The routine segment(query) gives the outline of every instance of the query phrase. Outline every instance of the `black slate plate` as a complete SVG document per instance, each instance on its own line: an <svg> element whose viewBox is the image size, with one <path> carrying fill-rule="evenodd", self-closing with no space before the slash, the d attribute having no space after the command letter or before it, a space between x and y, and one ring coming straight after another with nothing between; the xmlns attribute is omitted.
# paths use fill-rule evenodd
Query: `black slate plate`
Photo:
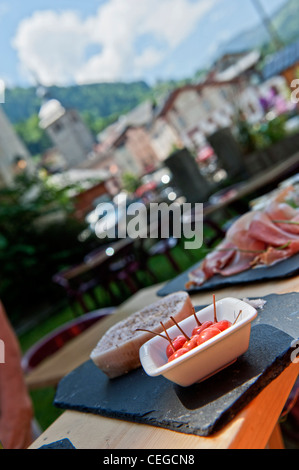
<svg viewBox="0 0 299 470"><path fill-rule="evenodd" d="M58 441L56 441L52 443L43 445L38 449L75 449L75 448L69 439L65 438Z"/></svg>
<svg viewBox="0 0 299 470"><path fill-rule="evenodd" d="M270 294L261 298L266 302L262 309L258 309L258 315L253 322L253 326L265 324L272 326L281 330L295 339L299 338L299 293L293 292L294 293L280 294ZM194 308L197 311L205 306L199 306Z"/></svg>
<svg viewBox="0 0 299 470"><path fill-rule="evenodd" d="M205 436L209 436L223 427L266 386L274 379L289 365L294 347L291 342L299 336L299 294L287 294L282 296L273 295L266 298L267 302L263 310L259 312L257 321L253 324L249 348L235 363L203 382L187 388L178 387L162 377L150 377L140 368L124 376L111 380L94 365L92 361L88 361L69 374L59 383L54 402L57 407L85 412L152 425L184 433ZM285 331L274 326L279 323Z"/></svg>
<svg viewBox="0 0 299 470"><path fill-rule="evenodd" d="M189 294L210 290L216 291L215 290L235 285L252 283L256 282L267 281L275 279L285 279L297 275L299 272L299 254L297 254L288 259L280 262L272 266L253 269L248 270L233 276L225 277L219 275L215 275L201 286L194 286L187 290ZM193 270L201 264L201 261L189 269L173 279L160 289L157 293L157 295L162 297L181 290L186 291L185 285L189 280L188 273Z"/></svg>

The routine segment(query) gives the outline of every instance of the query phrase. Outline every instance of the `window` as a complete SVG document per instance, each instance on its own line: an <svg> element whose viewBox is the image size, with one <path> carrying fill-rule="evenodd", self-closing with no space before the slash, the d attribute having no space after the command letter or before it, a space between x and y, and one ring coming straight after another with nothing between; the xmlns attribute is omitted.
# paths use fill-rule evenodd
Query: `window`
<svg viewBox="0 0 299 470"><path fill-rule="evenodd" d="M78 122L78 117L76 113L72 111L71 114L71 120L74 122Z"/></svg>
<svg viewBox="0 0 299 470"><path fill-rule="evenodd" d="M63 128L63 127L62 123L58 122L54 124L53 129L55 133L56 133L60 132Z"/></svg>
<svg viewBox="0 0 299 470"><path fill-rule="evenodd" d="M203 105L206 111L211 111L212 108L211 105L210 101L206 99L203 99Z"/></svg>
<svg viewBox="0 0 299 470"><path fill-rule="evenodd" d="M227 90L222 88L222 89L219 90L220 96L226 100L228 99L228 95Z"/></svg>

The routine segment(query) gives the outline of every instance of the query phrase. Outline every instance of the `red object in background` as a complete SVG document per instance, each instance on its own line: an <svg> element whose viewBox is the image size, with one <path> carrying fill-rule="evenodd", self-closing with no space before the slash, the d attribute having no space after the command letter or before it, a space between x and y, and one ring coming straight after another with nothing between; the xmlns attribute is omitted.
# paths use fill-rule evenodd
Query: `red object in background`
<svg viewBox="0 0 299 470"><path fill-rule="evenodd" d="M152 182L147 183L139 187L135 192L136 196L140 197L147 192L155 190L157 186L156 182L152 181Z"/></svg>
<svg viewBox="0 0 299 470"><path fill-rule="evenodd" d="M69 341L80 334L95 323L109 315L114 313L116 307L109 307L93 311L88 313L59 327L47 335L32 346L24 355L21 362L22 369L25 374L30 372L32 370L43 360L53 354L65 345Z"/></svg>
<svg viewBox="0 0 299 470"><path fill-rule="evenodd" d="M211 147L207 146L206 146L198 153L197 157L197 161L201 162L205 161L210 158L214 155L214 151Z"/></svg>

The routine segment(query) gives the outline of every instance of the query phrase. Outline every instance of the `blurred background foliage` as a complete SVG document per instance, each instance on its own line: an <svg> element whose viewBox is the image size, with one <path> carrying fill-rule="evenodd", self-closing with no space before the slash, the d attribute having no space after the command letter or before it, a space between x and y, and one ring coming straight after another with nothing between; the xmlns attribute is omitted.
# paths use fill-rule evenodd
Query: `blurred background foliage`
<svg viewBox="0 0 299 470"><path fill-rule="evenodd" d="M22 174L16 177L15 183L12 187L0 189L0 296L9 314L11 321L15 324L21 322L28 314L32 315L34 307L58 301L61 294L52 281L52 276L61 269L77 262L86 250L90 239L85 243L78 240L78 236L86 225L79 222L73 217L73 204L69 194L71 187L57 188L50 184L48 178L35 175Z"/></svg>
<svg viewBox="0 0 299 470"><path fill-rule="evenodd" d="M237 125L238 131L237 138L245 154L265 149L282 140L287 136L286 125L287 115L281 115L269 121L258 124L252 125L240 118Z"/></svg>
<svg viewBox="0 0 299 470"><path fill-rule="evenodd" d="M140 178L132 173L128 172L124 172L122 176L122 184L124 189L130 193L134 193L138 188L140 185Z"/></svg>

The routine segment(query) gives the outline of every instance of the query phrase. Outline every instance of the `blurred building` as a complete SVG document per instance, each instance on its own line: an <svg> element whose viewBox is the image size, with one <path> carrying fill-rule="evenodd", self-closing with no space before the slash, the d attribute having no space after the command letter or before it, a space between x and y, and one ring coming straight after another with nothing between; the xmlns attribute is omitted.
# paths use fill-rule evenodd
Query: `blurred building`
<svg viewBox="0 0 299 470"><path fill-rule="evenodd" d="M263 69L263 76L264 80L268 80L276 76L281 76L285 79L289 86L291 86L293 80L298 79L299 73L299 40L281 49L277 52L269 56L267 59Z"/></svg>
<svg viewBox="0 0 299 470"><path fill-rule="evenodd" d="M171 154L174 149L183 148L183 142L181 137L177 131L170 125L164 117L157 114L150 127L149 132L151 142L154 149L157 155L159 160L162 162Z"/></svg>
<svg viewBox="0 0 299 470"><path fill-rule="evenodd" d="M85 125L77 111L73 109L67 109L56 99L50 99L46 93L39 113L40 127L45 130L53 143L53 145L63 157L67 168L75 168L87 159L89 153L93 151L94 143L94 139L90 131Z"/></svg>
<svg viewBox="0 0 299 470"><path fill-rule="evenodd" d="M155 110L150 100L147 100L135 108L125 115L121 116L117 121L109 126L102 132L98 134L99 145L95 148L98 154L94 157L93 167L104 168L108 171L124 173L128 172L140 176L156 167L162 159L159 150L152 140L150 131L155 115Z"/></svg>
<svg viewBox="0 0 299 470"><path fill-rule="evenodd" d="M148 132L142 127L136 127L128 126L114 142L114 151L116 163L122 172L131 172L138 175L141 175L155 168L159 162L159 159L150 139Z"/></svg>
<svg viewBox="0 0 299 470"><path fill-rule="evenodd" d="M189 84L174 90L168 95L164 101L155 106L149 100L144 102L125 115L121 116L119 120L106 128L98 136L99 143L96 149L96 155L85 164L90 168L100 168L121 173L129 172L139 176L158 167L177 149L187 148L188 150L198 152L207 142L208 137L213 134L219 129L231 127L237 114L239 103L240 81L236 78L226 82L217 81L198 84ZM255 112L252 106L251 113Z"/></svg>
<svg viewBox="0 0 299 470"><path fill-rule="evenodd" d="M32 171L33 167L33 164L31 160L31 156L26 147L15 131L7 117L2 106L0 106L0 186L7 186L11 185L16 174L23 171Z"/></svg>
<svg viewBox="0 0 299 470"><path fill-rule="evenodd" d="M259 87L263 80L259 67L261 59L261 53L257 50L247 50L243 51L226 53L215 62L207 78L207 83L211 80L215 82L220 82L238 81L238 88L237 93L234 99L238 107L249 123L254 123L260 121L264 115L264 111L261 105Z"/></svg>
<svg viewBox="0 0 299 470"><path fill-rule="evenodd" d="M208 80L211 80L221 82L229 81L238 78L246 79L247 83L251 81L252 77L256 76L258 77L261 75L257 69L257 65L259 64L261 57L261 52L254 50L252 51L243 51L231 53L226 53L216 61L211 70L208 76Z"/></svg>
<svg viewBox="0 0 299 470"><path fill-rule="evenodd" d="M41 156L41 161L39 165L41 167L47 171L50 174L61 173L59 172L65 171L67 166L64 158L58 150L57 148L53 147L54 148L49 148L45 151L43 153Z"/></svg>
<svg viewBox="0 0 299 470"><path fill-rule="evenodd" d="M160 109L157 118L163 119L178 137L183 146L191 150L197 150L204 145L207 137L215 132L219 128L231 126L236 113L235 108L235 102L237 83L230 82L224 83L211 83L202 84L191 84L178 88L171 92Z"/></svg>
<svg viewBox="0 0 299 470"><path fill-rule="evenodd" d="M98 199L104 196L108 196L109 200L115 196L120 190L117 180L100 170L79 168L77 169L72 169L50 176L50 180L57 188L64 188L70 185L74 188L68 192L73 201L75 210L74 213L75 217L80 220L84 220L87 213L94 209Z"/></svg>

